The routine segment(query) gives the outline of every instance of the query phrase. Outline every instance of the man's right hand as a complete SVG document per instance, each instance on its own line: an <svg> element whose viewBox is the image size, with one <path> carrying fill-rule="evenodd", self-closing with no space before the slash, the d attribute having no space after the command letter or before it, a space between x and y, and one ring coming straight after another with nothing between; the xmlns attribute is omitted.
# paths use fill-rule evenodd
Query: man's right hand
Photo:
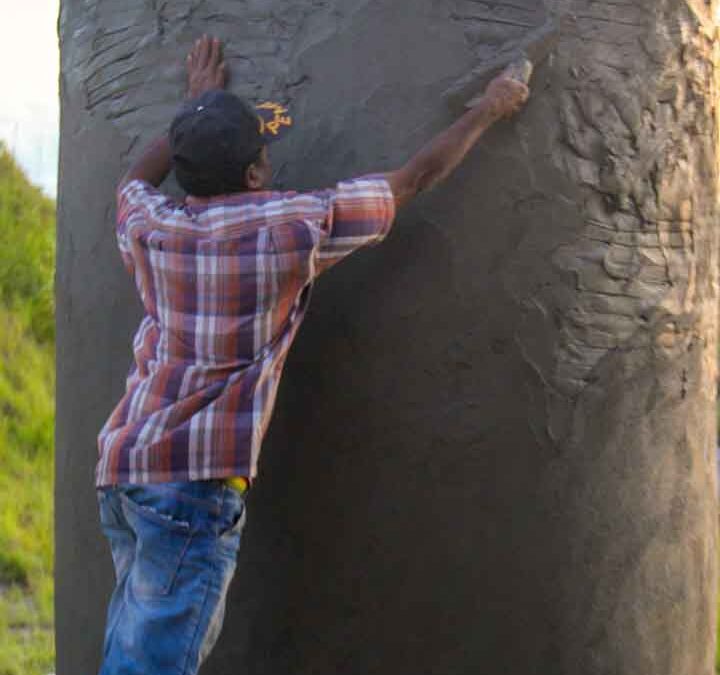
<svg viewBox="0 0 720 675"><path fill-rule="evenodd" d="M478 98L474 106L450 127L438 135L424 147L400 169L385 174L395 197L396 205L399 208L412 199L417 193L431 188L449 175L457 166L486 130L498 119L512 115L522 107L529 97L529 88L522 82L512 76L513 71L508 69L495 78L488 86L484 94Z"/></svg>
<svg viewBox="0 0 720 675"><path fill-rule="evenodd" d="M492 80L485 91L484 97L488 105L497 113L498 117L510 117L519 111L524 105L528 99L530 91L527 85L511 76L510 70L508 68Z"/></svg>
<svg viewBox="0 0 720 675"><path fill-rule="evenodd" d="M225 88L227 76L226 68L222 53L222 45L219 39L205 35L196 41L187 57L186 64L188 79L188 98L193 99L210 90Z"/></svg>

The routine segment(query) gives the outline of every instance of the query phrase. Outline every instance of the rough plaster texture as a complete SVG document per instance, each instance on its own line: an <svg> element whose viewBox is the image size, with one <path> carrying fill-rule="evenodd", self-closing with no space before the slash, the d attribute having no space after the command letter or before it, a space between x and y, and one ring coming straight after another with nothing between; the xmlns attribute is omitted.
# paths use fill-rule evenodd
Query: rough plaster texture
<svg viewBox="0 0 720 675"><path fill-rule="evenodd" d="M92 484L96 432L121 392L139 307L119 262L113 238L113 186L130 156L166 125L182 94L182 58L197 34L208 31L227 40L233 91L291 101L298 131L272 149L278 186L299 189L324 186L354 174L395 168L454 117L440 96L474 66L526 35L553 11L575 13L550 61L538 69L532 103L515 122L494 128L448 182L404 211L387 243L345 262L319 283L312 308L291 356L265 449L223 635L204 672L335 674L484 673L710 675L713 671L715 606L714 406L718 248L714 222L717 190L713 3L697 0L577 1L365 0L177 0L64 0L62 7L62 131L58 250L57 674L93 673L99 660L105 604L113 582L109 555L99 531Z"/></svg>

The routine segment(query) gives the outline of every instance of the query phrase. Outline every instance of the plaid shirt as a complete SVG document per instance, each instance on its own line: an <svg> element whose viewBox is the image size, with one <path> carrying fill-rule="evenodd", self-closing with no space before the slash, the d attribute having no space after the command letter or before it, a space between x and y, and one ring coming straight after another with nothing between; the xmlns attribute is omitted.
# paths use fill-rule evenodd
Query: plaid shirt
<svg viewBox="0 0 720 675"><path fill-rule="evenodd" d="M96 470L96 486L126 482L153 483L256 475L262 439L268 426L286 356L306 312L314 279L322 272L361 246L382 241L392 225L396 205L388 182L377 174L339 183L335 189L305 193L261 191L204 199L188 197L185 203L176 203L143 181L132 181L118 192L117 239L124 264L134 280L146 312L133 341L134 361L126 382L126 392L99 433L99 459Z"/></svg>

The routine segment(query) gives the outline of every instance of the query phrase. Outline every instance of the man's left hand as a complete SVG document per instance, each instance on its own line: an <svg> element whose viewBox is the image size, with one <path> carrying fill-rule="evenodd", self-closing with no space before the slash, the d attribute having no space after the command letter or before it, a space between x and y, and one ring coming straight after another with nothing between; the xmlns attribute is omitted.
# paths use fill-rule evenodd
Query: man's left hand
<svg viewBox="0 0 720 675"><path fill-rule="evenodd" d="M187 57L186 64L188 76L188 96L191 100L210 90L225 88L227 76L225 63L222 54L222 46L219 39L205 35L197 40Z"/></svg>

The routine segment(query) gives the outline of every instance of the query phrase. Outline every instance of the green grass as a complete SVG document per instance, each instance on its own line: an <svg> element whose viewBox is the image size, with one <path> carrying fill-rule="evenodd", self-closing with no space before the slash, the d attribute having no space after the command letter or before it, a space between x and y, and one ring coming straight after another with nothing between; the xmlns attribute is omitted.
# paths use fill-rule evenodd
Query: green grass
<svg viewBox="0 0 720 675"><path fill-rule="evenodd" d="M29 182L4 147L0 144L0 537L0 675L46 675L54 670L53 592L54 354L54 329L52 282L54 270L54 203Z"/></svg>

